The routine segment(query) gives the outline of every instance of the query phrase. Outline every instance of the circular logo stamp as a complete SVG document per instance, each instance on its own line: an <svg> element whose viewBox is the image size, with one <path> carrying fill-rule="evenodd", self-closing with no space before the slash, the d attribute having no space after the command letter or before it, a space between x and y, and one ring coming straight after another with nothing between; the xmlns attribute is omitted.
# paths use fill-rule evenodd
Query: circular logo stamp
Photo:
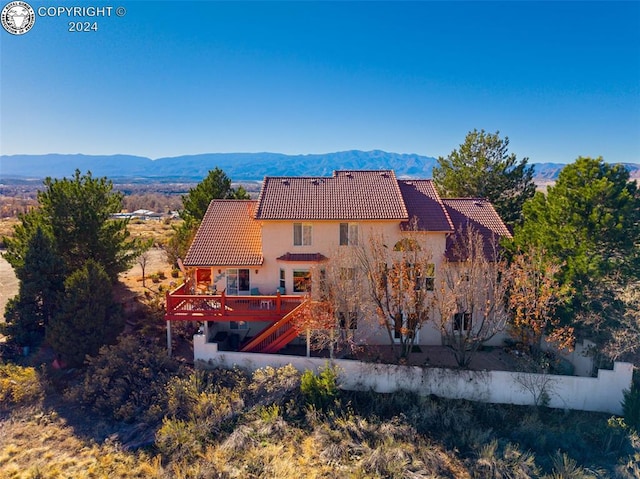
<svg viewBox="0 0 640 479"><path fill-rule="evenodd" d="M2 10L0 20L4 29L9 33L15 35L21 35L26 33L32 28L35 23L35 12L29 4L23 1L14 1L7 4Z"/></svg>

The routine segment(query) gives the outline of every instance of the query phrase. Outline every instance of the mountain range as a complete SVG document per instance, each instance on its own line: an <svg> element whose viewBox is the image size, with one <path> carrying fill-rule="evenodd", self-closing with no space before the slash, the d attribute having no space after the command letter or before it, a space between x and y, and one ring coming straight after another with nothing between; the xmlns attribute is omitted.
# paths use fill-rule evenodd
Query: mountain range
<svg viewBox="0 0 640 479"><path fill-rule="evenodd" d="M112 179L124 178L151 181L173 179L181 181L199 181L207 175L210 170L219 167L234 181L262 180L266 176L328 176L335 170L376 169L393 169L398 177L431 178L433 168L437 163L437 158L413 154L397 154L378 150L368 151L351 150L342 152L320 154L290 155L275 153L213 153L152 159L145 157L126 155L85 155L81 154L7 155L0 156L0 178L43 178L48 176L56 178L70 177L77 168L82 172L91 171L94 176L106 176ZM534 163L536 181L553 181L565 165L557 163ZM640 177L640 164L625 164L633 177Z"/></svg>

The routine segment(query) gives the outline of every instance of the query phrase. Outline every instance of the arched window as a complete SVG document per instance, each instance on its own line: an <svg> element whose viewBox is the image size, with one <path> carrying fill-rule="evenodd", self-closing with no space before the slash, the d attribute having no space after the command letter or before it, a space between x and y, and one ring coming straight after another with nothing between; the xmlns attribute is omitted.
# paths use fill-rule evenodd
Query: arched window
<svg viewBox="0 0 640 479"><path fill-rule="evenodd" d="M397 242L394 246L394 251L420 251L421 247L415 239L407 238L403 238Z"/></svg>

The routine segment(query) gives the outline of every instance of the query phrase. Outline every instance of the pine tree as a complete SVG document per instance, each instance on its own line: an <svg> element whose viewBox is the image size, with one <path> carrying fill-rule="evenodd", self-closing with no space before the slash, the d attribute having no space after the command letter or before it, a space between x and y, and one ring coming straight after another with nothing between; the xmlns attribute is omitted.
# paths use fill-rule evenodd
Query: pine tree
<svg viewBox="0 0 640 479"><path fill-rule="evenodd" d="M166 249L168 257L171 263L175 264L178 258L184 258L210 203L214 199L249 199L250 197L246 190L241 186L236 189L232 188L231 181L221 168L216 167L195 187L189 190L188 194L182 196L183 206L181 217L184 221L179 226L173 226L174 233L169 242Z"/></svg>
<svg viewBox="0 0 640 479"><path fill-rule="evenodd" d="M48 177L44 182L45 189L38 193L39 208L20 216L21 223L16 227L12 238L3 238L7 247L5 258L15 269L20 267L24 262L29 241L39 227L52 238L57 255L61 257L68 271L74 271L82 267L89 258L99 262L113 281L117 279L118 273L126 270L130 264L140 253L142 248L140 240L130 238L126 220L111 219L111 215L120 211L123 193L113 192L113 184L105 178L93 178L90 172L83 176L77 169L73 178L53 179Z"/></svg>
<svg viewBox="0 0 640 479"><path fill-rule="evenodd" d="M539 191L524 207L524 224L515 232L514 243L523 249L531 246L543 249L550 260L561 266L558 276L560 284L573 292L571 302L557 309L565 324L575 328L578 336L587 336L605 349L620 328L620 313L614 294L621 286L640 279L640 193L635 182L630 181L628 171L621 165L609 165L600 158L579 158L562 170L555 185L548 188L546 195Z"/></svg>
<svg viewBox="0 0 640 479"><path fill-rule="evenodd" d="M216 167L215 169L210 171L208 175L194 188L190 189L187 195L182 196L183 204L183 210L180 216L186 220L193 219L199 224L203 217L212 199L248 199L249 196L242 186L237 189L232 188L230 179L220 168Z"/></svg>
<svg viewBox="0 0 640 479"><path fill-rule="evenodd" d="M45 328L50 320L58 312L60 301L60 296L63 290L64 272L64 265L60 257L56 254L52 239L38 226L29 240L22 265L16 269L16 275L19 281L19 294L8 303L5 314L6 324L6 333L18 344L31 346L37 344L44 335Z"/></svg>
<svg viewBox="0 0 640 479"><path fill-rule="evenodd" d="M52 319L46 332L46 339L55 351L59 354L71 365L78 366L82 365L87 355L95 356L103 345L114 341L124 325L119 307L113 298L110 278L99 263L89 259L83 267L70 275L64 283L65 289L64 298L61 309L57 315Z"/></svg>
<svg viewBox="0 0 640 479"><path fill-rule="evenodd" d="M500 139L498 131L494 134L474 130L468 133L463 144L447 156L438 158L438 166L433 168L433 176L441 196L483 198L489 200L505 223L512 227L522 222L522 208L525 201L535 194L535 185L533 181L533 166L527 166L528 158L524 158L518 162L515 154L508 154L509 138Z"/></svg>

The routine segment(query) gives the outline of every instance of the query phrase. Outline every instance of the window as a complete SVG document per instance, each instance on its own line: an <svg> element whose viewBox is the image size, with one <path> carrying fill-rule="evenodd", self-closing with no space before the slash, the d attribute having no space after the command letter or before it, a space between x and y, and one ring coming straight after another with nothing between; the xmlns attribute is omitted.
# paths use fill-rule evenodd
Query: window
<svg viewBox="0 0 640 479"><path fill-rule="evenodd" d="M423 289L427 291L434 291L435 283L435 266L433 263L425 264L423 269L416 268L416 280L415 291Z"/></svg>
<svg viewBox="0 0 640 479"><path fill-rule="evenodd" d="M472 317L471 313L465 312L463 313L455 313L453 320L453 327L454 331L469 331L472 325Z"/></svg>
<svg viewBox="0 0 640 479"><path fill-rule="evenodd" d="M230 330L244 330L248 329L247 327L247 323L244 321L230 321Z"/></svg>
<svg viewBox="0 0 640 479"><path fill-rule="evenodd" d="M327 282L326 271L323 267L318 270L318 287L319 295L321 300L326 300L328 295L328 286Z"/></svg>
<svg viewBox="0 0 640 479"><path fill-rule="evenodd" d="M309 270L293 270L293 292L309 292L311 289L311 274Z"/></svg>
<svg viewBox="0 0 640 479"><path fill-rule="evenodd" d="M355 275L356 273L355 268L349 267L350 268L345 267L341 267L340 270L339 277L341 281L352 281L355 279Z"/></svg>
<svg viewBox="0 0 640 479"><path fill-rule="evenodd" d="M352 330L357 329L357 320L358 316L357 312L352 311L346 313L342 312L338 312L338 317L341 330L342 329L347 329Z"/></svg>
<svg viewBox="0 0 640 479"><path fill-rule="evenodd" d="M340 223L340 245L358 245L358 227L357 223Z"/></svg>
<svg viewBox="0 0 640 479"><path fill-rule="evenodd" d="M312 244L312 225L304 223L293 223L294 241L294 246L306 246Z"/></svg>
<svg viewBox="0 0 640 479"><path fill-rule="evenodd" d="M280 293L285 295L286 289L286 280L285 271L284 269L280 269L279 282Z"/></svg>
<svg viewBox="0 0 640 479"><path fill-rule="evenodd" d="M421 247L415 239L403 238L394 245L394 251L408 252L409 251L420 251Z"/></svg>
<svg viewBox="0 0 640 479"><path fill-rule="evenodd" d="M229 295L248 294L250 290L250 273L249 269L227 269L227 286L226 293Z"/></svg>
<svg viewBox="0 0 640 479"><path fill-rule="evenodd" d="M404 323L402 314L401 313L397 313L394 317L394 340L400 340L402 337L403 323Z"/></svg>

